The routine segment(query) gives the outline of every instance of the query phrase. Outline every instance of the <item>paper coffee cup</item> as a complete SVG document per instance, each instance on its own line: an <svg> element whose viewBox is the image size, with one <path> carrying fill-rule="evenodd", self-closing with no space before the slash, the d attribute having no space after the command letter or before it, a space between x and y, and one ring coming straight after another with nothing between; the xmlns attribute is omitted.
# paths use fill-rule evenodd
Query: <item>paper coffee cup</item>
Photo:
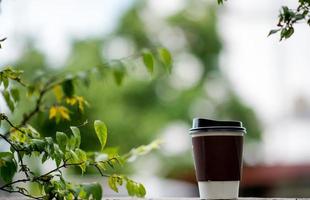
<svg viewBox="0 0 310 200"><path fill-rule="evenodd" d="M243 137L246 131L241 122L237 121L218 121L199 118L195 118L193 121L193 126L189 133L192 137L193 152L195 163L196 176L198 183L200 198L205 199L233 199L238 198L240 177L241 179L242 163Z"/></svg>

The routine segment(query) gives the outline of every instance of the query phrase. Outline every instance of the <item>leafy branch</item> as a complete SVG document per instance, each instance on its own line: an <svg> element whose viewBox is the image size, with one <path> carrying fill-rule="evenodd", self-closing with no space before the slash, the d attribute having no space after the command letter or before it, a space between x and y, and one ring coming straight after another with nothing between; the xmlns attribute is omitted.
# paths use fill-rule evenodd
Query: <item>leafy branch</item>
<svg viewBox="0 0 310 200"><path fill-rule="evenodd" d="M0 178L5 182L4 185L0 186L0 190L12 193L17 193L33 199L102 199L102 190L100 185L96 183L92 184L77 184L71 183L65 180L62 174L62 170L71 167L79 167L84 174L89 167L94 167L101 176L108 178L109 187L118 193L118 187L125 183L129 196L143 197L146 193L144 186L140 183L134 181L123 175L115 174L106 174L107 170L115 171L118 167L122 167L127 162L133 161L136 157L144 155L154 149L158 148L158 143L155 142L135 148L125 155L121 156L116 153L103 153L106 147L108 132L106 124L98 119L94 123L94 129L101 146L100 151L90 152L86 152L80 148L81 140L81 134L78 126L70 126L71 133L60 132L56 132L55 139L48 137L42 137L41 134L30 125L31 119L44 109L47 105L46 98L48 94L53 94L53 99L54 103L49 108L49 119L55 119L57 123L60 120L70 120L70 115L69 106L76 105L79 111L83 113L84 107L89 104L82 96L78 96L75 92L75 86L76 82L83 82L87 88L89 77L93 74L111 72L117 84L121 84L126 71L122 63L123 59L116 62L119 66L115 67L107 64L74 74L55 75L49 78L38 79L32 84L25 84L21 77L22 71L8 67L0 71L0 85L3 84L5 90L1 91L8 107L13 114L21 99L19 95L20 88L26 89L30 97L35 96L34 101L34 107L29 111L22 115L22 120L18 123L13 123L5 113L0 113L0 122L5 121L10 127L4 134L0 134L0 138L7 142L10 146L9 151L4 152L0 152ZM171 72L172 58L168 50L164 48L159 48L155 53L150 50L144 50L141 55L141 59L149 73L154 73L156 63L160 62L167 72ZM35 156L41 159L42 164L47 160L53 160L56 167L50 171L40 175L36 175L23 161L31 156ZM41 188L41 192L40 196L34 196L21 185L27 183L35 183ZM20 174L18 180L12 180L16 174Z"/></svg>

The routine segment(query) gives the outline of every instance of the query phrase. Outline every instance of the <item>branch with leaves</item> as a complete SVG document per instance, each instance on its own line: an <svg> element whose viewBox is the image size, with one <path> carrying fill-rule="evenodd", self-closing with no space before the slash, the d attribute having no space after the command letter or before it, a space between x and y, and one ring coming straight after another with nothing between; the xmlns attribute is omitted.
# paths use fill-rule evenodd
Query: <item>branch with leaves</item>
<svg viewBox="0 0 310 200"><path fill-rule="evenodd" d="M281 40L290 38L294 33L295 31L294 25L298 23L304 23L310 26L310 0L298 0L298 3L297 8L293 9L286 6L282 6L280 10L280 12L278 18L277 28L275 29L270 30L268 36L275 34L279 32L280 34L280 42ZM225 0L217 0L218 5L219 4L223 4Z"/></svg>
<svg viewBox="0 0 310 200"><path fill-rule="evenodd" d="M55 120L56 124L62 120L70 121L73 112L69 110L76 106L79 112L83 113L84 109L89 104L84 97L78 95L75 86L78 82L83 83L88 88L90 76L96 74L110 73L114 78L116 84L121 84L127 72L122 60L119 60L116 66L109 63L87 70L74 74L68 74L53 76L46 79L45 77L37 79L32 83L25 83L22 79L23 72L15 69L11 67L7 67L0 71L0 85L3 85L2 94L6 103L12 114L18 113L18 103L24 99L20 97L20 90L26 90L28 98L33 101L33 108L24 113L20 122L15 124L6 113L0 113L0 122L6 122L9 126L5 133L0 133L0 138L8 144L10 148L6 151L0 151L0 179L5 183L0 186L0 190L11 193L20 194L30 198L39 199L102 199L102 189L99 183L78 184L72 183L66 180L63 176L63 170L70 167L79 167L83 175L89 168L95 168L100 175L107 178L109 187L117 193L119 186L125 185L129 195L134 196L141 197L145 196L146 191L143 185L132 180L126 176L121 174L117 174L116 169L123 166L127 162L133 161L137 157L148 153L152 150L158 148L159 143L155 142L134 149L122 156L117 153L106 153L105 151L108 135L108 129L104 122L97 120L94 123L94 131L98 139L101 146L100 151L90 152L86 152L80 148L81 140L81 134L78 126L70 126L69 133L65 132L56 132L54 140L52 137L45 137L29 124L33 118L39 113L48 109L50 120ZM168 50L164 48L160 48L155 51L146 50L141 53L141 59L149 73L153 74L156 69L155 65L161 65L165 71L171 72L172 59ZM30 156L39 158L42 164L49 160L54 162L55 168L52 170L43 174L36 174L25 162ZM28 183L36 184L40 189L40 196L33 196L24 186ZM112 174L105 173L112 170ZM14 177L21 177L15 180ZM47 98L48 95L53 98Z"/></svg>
<svg viewBox="0 0 310 200"><path fill-rule="evenodd" d="M296 9L291 9L286 6L283 6L280 11L278 23L277 24L278 28L270 31L269 34L270 35L280 32L280 42L282 39L286 39L292 36L294 32L294 25L298 23L305 23L309 25L310 27L310 12L309 14L310 6L310 1L308 0L298 0L298 5Z"/></svg>

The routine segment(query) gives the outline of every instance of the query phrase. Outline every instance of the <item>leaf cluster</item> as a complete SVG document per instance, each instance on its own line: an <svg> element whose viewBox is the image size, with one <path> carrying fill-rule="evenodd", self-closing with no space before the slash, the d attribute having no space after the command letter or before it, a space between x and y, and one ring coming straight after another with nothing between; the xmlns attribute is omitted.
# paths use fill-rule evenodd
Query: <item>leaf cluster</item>
<svg viewBox="0 0 310 200"><path fill-rule="evenodd" d="M278 32L280 32L280 42L282 39L286 39L292 36L294 32L294 25L297 23L302 22L306 22L309 26L310 24L310 16L309 12L310 6L310 1L308 0L299 0L298 3L298 7L295 9L291 9L286 6L283 6L280 11L279 18L277 25L279 28L271 30L268 35L274 34Z"/></svg>
<svg viewBox="0 0 310 200"><path fill-rule="evenodd" d="M44 137L34 127L30 125L31 119L39 113L44 112L48 110L50 120L55 120L57 123L62 120L70 121L74 106L82 115L89 102L82 96L78 95L77 85L81 83L84 86L89 87L89 82L91 74L102 75L110 72L113 76L116 84L121 84L126 74L124 60L119 60L117 66L108 63L103 66L97 66L89 70L82 71L75 74L70 73L50 77L42 76L37 77L33 82L27 84L23 82L21 77L23 72L10 67L8 67L0 71L0 82L3 86L2 94L12 114L18 113L18 103L26 98L33 102L33 108L30 106L30 111L24 113L21 121L15 125L4 112L0 114L0 122L6 122L10 128L4 133L0 133L0 138L9 144L10 149L0 153L0 178L5 184L0 186L0 190L12 193L17 193L35 199L102 199L102 187L97 183L78 184L67 181L63 175L63 169L71 167L78 167L83 175L90 168L96 169L101 176L108 178L108 184L111 189L118 193L118 187L124 185L130 196L145 197L146 191L143 185L132 180L125 175L117 174L116 170L124 165L127 161L132 161L137 157L145 154L159 147L156 142L133 149L128 153L121 156L117 152L107 153L106 148L108 133L108 129L105 123L99 120L94 120L94 131L102 148L97 151L87 152L80 148L81 140L81 133L78 126L70 126L69 130L56 132L54 137ZM172 62L172 58L169 51L164 48L159 48L154 52L150 50L144 50L140 56L148 72L153 74L157 62L161 62L167 72L171 72ZM55 168L52 170L43 174L37 174L28 166L23 161L31 157L39 158L42 164L48 160L53 161ZM40 196L34 196L24 187L24 183L32 183L37 184L40 188ZM27 93L27 97L21 98L20 93L22 92ZM47 95L52 99L52 101L47 101ZM113 174L105 173L112 170ZM14 177L20 177L15 180Z"/></svg>

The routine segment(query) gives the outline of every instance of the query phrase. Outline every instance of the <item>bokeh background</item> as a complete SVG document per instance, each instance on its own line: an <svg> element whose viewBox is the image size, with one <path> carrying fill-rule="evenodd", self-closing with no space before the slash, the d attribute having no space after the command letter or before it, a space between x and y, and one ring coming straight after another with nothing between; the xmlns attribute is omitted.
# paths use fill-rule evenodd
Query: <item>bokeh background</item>
<svg viewBox="0 0 310 200"><path fill-rule="evenodd" d="M32 79L35 73L50 73L81 70L135 54L143 49L164 46L170 50L174 59L174 64L171 74L157 77L146 76L139 68L139 62L129 63L130 73L121 87L111 81L93 79L90 89L80 88L79 93L85 96L91 105L83 119L72 119L78 121L100 119L106 122L109 128L109 146L119 146L121 152L126 152L131 148L159 138L164 142L160 150L144 157L128 167L124 171L144 183L148 190L148 197L185 197L198 196L191 153L191 141L188 133L192 117L242 120L248 131L244 153L244 170L240 196L275 197L310 197L310 99L309 58L310 46L309 27L303 24L297 25L297 31L289 40L280 42L277 36L267 37L269 30L275 27L279 9L283 4L294 6L294 1L250 1L242 0L228 1L219 6L216 0L174 0L164 1L152 0L144 1L124 0L120 1L98 0L87 1L77 0L31 0L25 1L3 0L1 4L0 25L0 37L8 37L0 51L0 66L14 66L25 71L26 79ZM54 122L49 121L44 113L32 121L34 126L46 135L53 135L57 129ZM94 136L88 133L92 126L85 126L83 131L82 148L87 149L97 149ZM97 175L92 174L82 177L76 177L72 171L70 177L78 181L96 181L105 182ZM1 96L1 112L9 112ZM110 190L106 190L106 196L116 196ZM28 109L27 104L23 104L21 109ZM119 195L126 195L124 190ZM67 126L62 123L58 126ZM4 148L2 142L0 148Z"/></svg>

